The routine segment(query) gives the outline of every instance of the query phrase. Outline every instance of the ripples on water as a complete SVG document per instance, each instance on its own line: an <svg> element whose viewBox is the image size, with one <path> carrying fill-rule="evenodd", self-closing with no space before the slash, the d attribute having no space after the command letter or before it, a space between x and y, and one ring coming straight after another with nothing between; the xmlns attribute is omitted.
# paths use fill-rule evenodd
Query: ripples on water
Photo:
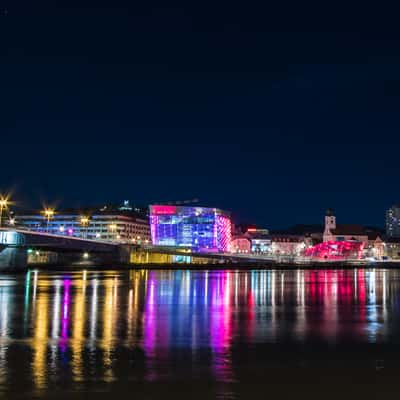
<svg viewBox="0 0 400 400"><path fill-rule="evenodd" d="M95 391L99 393L112 389L127 390L140 387L144 397L161 395L163 382L168 382L168 387L184 389L187 381L202 394L224 398L238 396L234 385L249 383L250 392L257 385L277 382L276 370L288 375L294 368L293 378L306 368L362 367L378 370L397 363L400 340L400 273L394 270L258 271L154 271L148 270L95 272L90 271L55 273L34 270L23 276L0 275L0 391L4 394L12 394L45 396L55 390L61 390L72 395ZM160 392L146 392L146 385L152 388L161 385Z"/></svg>

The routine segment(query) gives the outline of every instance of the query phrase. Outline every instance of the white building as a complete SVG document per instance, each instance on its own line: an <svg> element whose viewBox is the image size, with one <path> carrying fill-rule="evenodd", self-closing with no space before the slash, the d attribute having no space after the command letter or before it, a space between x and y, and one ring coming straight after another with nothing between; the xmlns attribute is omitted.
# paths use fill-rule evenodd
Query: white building
<svg viewBox="0 0 400 400"><path fill-rule="evenodd" d="M352 224L338 225L336 223L336 218L333 213L334 210L328 209L326 213L325 220L325 226L323 236L323 242L334 241L356 241L363 242L366 247L369 240L368 235L363 226L359 225L350 225Z"/></svg>
<svg viewBox="0 0 400 400"><path fill-rule="evenodd" d="M39 232L98 240L121 241L121 242L128 241L132 243L151 243L150 228L148 218L144 216L137 216L133 213L128 211L109 211L105 210L92 210L84 213L74 212L56 212L49 218L39 213L31 213L28 215L16 215L16 222L17 226L26 229Z"/></svg>

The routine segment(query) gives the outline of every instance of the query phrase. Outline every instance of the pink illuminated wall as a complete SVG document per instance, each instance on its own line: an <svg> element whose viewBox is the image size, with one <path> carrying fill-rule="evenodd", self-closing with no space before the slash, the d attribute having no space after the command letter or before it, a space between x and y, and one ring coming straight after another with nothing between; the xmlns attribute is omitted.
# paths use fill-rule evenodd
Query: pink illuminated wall
<svg viewBox="0 0 400 400"><path fill-rule="evenodd" d="M217 246L218 250L225 252L227 252L230 250L231 240L231 222L229 218L225 216L221 215L217 215Z"/></svg>
<svg viewBox="0 0 400 400"><path fill-rule="evenodd" d="M364 246L363 242L353 241L327 241L311 247L304 251L304 256L309 257L320 259L339 260L354 258L359 259L361 258Z"/></svg>

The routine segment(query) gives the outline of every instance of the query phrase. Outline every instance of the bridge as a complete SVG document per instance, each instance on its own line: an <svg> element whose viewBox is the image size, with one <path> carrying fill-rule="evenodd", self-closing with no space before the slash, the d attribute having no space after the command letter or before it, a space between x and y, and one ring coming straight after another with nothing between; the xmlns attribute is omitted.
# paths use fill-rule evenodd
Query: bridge
<svg viewBox="0 0 400 400"><path fill-rule="evenodd" d="M34 249L64 251L84 251L105 252L109 252L118 247L118 243L107 241L86 239L63 235L57 235L20 229L11 230L9 229L0 228L0 246L13 248L30 247L36 248Z"/></svg>
<svg viewBox="0 0 400 400"><path fill-rule="evenodd" d="M90 254L94 256L95 260L102 262L119 262L123 263L128 262L129 256L129 250L121 244L107 241L79 238L63 235L57 235L20 229L11 230L4 228L0 228L0 269L26 269L28 260L28 253L33 249L37 252L42 252L51 253L57 258L57 262L61 265L66 264L74 260L81 259L84 254Z"/></svg>

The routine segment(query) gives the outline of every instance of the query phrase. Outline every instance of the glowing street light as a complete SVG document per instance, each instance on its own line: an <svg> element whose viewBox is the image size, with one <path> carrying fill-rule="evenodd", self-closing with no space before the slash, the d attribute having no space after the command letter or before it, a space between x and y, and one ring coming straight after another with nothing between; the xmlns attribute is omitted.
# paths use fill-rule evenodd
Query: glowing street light
<svg viewBox="0 0 400 400"><path fill-rule="evenodd" d="M117 225L115 224L111 224L108 226L109 230L113 233L116 233L117 229Z"/></svg>
<svg viewBox="0 0 400 400"><path fill-rule="evenodd" d="M80 224L87 225L89 222L89 218L87 217L81 217L80 222L82 223Z"/></svg>
<svg viewBox="0 0 400 400"><path fill-rule="evenodd" d="M85 216L82 216L80 219L81 226L82 225L85 229L85 233L84 237L87 238L87 232L90 220L89 217Z"/></svg>
<svg viewBox="0 0 400 400"><path fill-rule="evenodd" d="M47 223L46 232L48 233L49 228L49 224L52 217L53 218L55 213L54 209L48 208L47 208L43 210L43 213L46 219L47 219Z"/></svg>
<svg viewBox="0 0 400 400"><path fill-rule="evenodd" d="M0 198L0 228L2 225L2 219L3 209L6 209L8 207L9 203L8 199L2 196Z"/></svg>

